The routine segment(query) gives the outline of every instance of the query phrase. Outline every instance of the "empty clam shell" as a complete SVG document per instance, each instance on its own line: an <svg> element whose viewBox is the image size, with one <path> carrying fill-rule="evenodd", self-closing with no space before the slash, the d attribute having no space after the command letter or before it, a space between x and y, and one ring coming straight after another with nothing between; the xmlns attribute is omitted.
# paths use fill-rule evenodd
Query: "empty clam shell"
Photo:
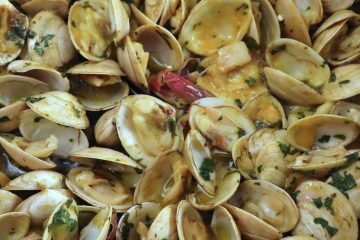
<svg viewBox="0 0 360 240"><path fill-rule="evenodd" d="M110 226L112 215L112 210L111 206L106 206L98 212L97 213L87 225L81 230L80 235L80 239L84 239L85 240L89 239L98 240L106 240Z"/></svg>
<svg viewBox="0 0 360 240"><path fill-rule="evenodd" d="M3 214L14 211L16 207L17 206L21 203L22 199L9 191L5 190L0 190L0 199L1 203L0 210L0 215Z"/></svg>
<svg viewBox="0 0 360 240"><path fill-rule="evenodd" d="M7 213L0 215L0 239L13 240L22 239L26 234L29 228L30 224L30 219L28 214L16 212L9 212L11 213Z"/></svg>
<svg viewBox="0 0 360 240"><path fill-rule="evenodd" d="M168 206L162 209L158 214L149 228L149 230L147 234L147 239L152 239L157 240L164 239L173 240L177 240L178 238L176 222L176 219L177 205L168 205Z"/></svg>

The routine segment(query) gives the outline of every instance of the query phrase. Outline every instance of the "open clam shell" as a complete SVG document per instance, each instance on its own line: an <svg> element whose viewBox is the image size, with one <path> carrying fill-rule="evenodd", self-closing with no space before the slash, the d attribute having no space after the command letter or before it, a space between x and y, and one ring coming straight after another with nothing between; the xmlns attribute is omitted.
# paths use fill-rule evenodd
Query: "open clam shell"
<svg viewBox="0 0 360 240"><path fill-rule="evenodd" d="M109 9L110 1L94 0L87 1L78 1L73 4L69 10L68 25L68 29L72 41L75 47L79 51L82 56L91 61L99 62L109 57L110 53L110 46L113 41L113 34L111 26L111 21ZM82 17L86 15L86 18Z"/></svg>
<svg viewBox="0 0 360 240"><path fill-rule="evenodd" d="M66 24L63 19L54 13L52 12L44 11L38 13L32 20L29 27L32 37L28 38L27 45L28 53L32 60L55 68L59 68L63 66L69 62L75 55L75 50L72 44L67 28Z"/></svg>
<svg viewBox="0 0 360 240"><path fill-rule="evenodd" d="M116 232L116 240L125 240L146 239L147 233L149 228L153 221L161 210L160 204L149 202L147 202L140 205L136 205L131 208L125 213L122 216L118 224Z"/></svg>
<svg viewBox="0 0 360 240"><path fill-rule="evenodd" d="M188 49L198 55L205 55L207 56L215 53L218 47L225 45L235 40L241 40L247 32L252 18L251 15L252 15L250 1L246 0L228 0L224 1L214 0L207 0L199 3L193 8L184 24L180 33L179 41Z"/></svg>
<svg viewBox="0 0 360 240"><path fill-rule="evenodd" d="M193 193L190 193L187 197L188 201L196 208L202 210L210 210L214 209L224 203L231 198L231 197L237 190L240 183L241 176L239 171L233 168L230 168L224 164L219 163L215 166L216 178L216 192L214 196L210 196L206 193L199 189L195 188Z"/></svg>
<svg viewBox="0 0 360 240"><path fill-rule="evenodd" d="M280 239L282 236L281 232L274 227L252 214L248 212L236 207L229 204L224 204L224 206L229 212L233 217L239 231L245 238L253 240L265 239L272 240Z"/></svg>
<svg viewBox="0 0 360 240"><path fill-rule="evenodd" d="M244 178L247 179L255 178L256 177L255 168L254 164L252 160L253 158L251 154L249 154L248 149L248 141L250 136L249 135L245 135L238 140L233 144L232 153L232 158L234 162L236 167Z"/></svg>
<svg viewBox="0 0 360 240"><path fill-rule="evenodd" d="M216 208L215 209L212 216L211 227L212 230L217 239L222 240L228 239L237 240L241 240L241 235L234 220L232 216L228 211L227 209L222 206L220 206Z"/></svg>
<svg viewBox="0 0 360 240"><path fill-rule="evenodd" d="M61 174L54 171L42 170L37 170L35 171L31 171L20 176L12 180L5 185L2 189L11 191L16 190L34 190L55 189L64 189L65 187L64 181L65 177Z"/></svg>
<svg viewBox="0 0 360 240"><path fill-rule="evenodd" d="M147 239L162 240L160 239L177 240L178 238L176 222L176 219L177 205L168 205L168 206L162 209L158 214L151 225L147 234Z"/></svg>
<svg viewBox="0 0 360 240"><path fill-rule="evenodd" d="M114 35L114 42L117 46L123 38L129 34L130 28L129 18L125 8L123 4L123 2L116 0L110 0L109 3L109 11L111 23L111 28Z"/></svg>
<svg viewBox="0 0 360 240"><path fill-rule="evenodd" d="M33 155L34 153L29 151L30 146L30 142L29 147L22 149L18 143L20 142L24 142L24 138L13 135L8 134L0 135L0 144L16 163L23 167L33 170L42 170L55 168L56 164L49 159L47 157L52 154L57 147L57 140L53 141L49 141L45 140L42 144L38 144L38 146L34 146L33 150L37 152L41 151L45 151L49 153L45 153L47 156L44 155L43 159Z"/></svg>
<svg viewBox="0 0 360 240"><path fill-rule="evenodd" d="M79 151L73 152L69 154L69 159L80 163L87 166L94 167L98 162L103 167L108 167L114 170L123 170L127 167L134 168L140 170L144 168L135 161L129 157L122 153L109 148L93 147L83 149Z"/></svg>
<svg viewBox="0 0 360 240"><path fill-rule="evenodd" d="M2 0L0 3L0 8L2 13L1 17L2 27L1 41L2 43L0 57L0 66L3 66L10 62L18 57L21 51L22 46L24 45L29 23L27 16L18 11L8 0Z"/></svg>
<svg viewBox="0 0 360 240"><path fill-rule="evenodd" d="M115 122L115 116L118 109L117 107L114 108L105 112L98 120L95 125L94 129L94 133L96 141L99 145L107 147L113 147L120 146L120 140L117 133L117 130Z"/></svg>
<svg viewBox="0 0 360 240"><path fill-rule="evenodd" d="M333 106L330 112L330 114L338 115L341 116L346 117L355 122L359 124L360 124L360 105L348 102L342 101L337 101Z"/></svg>
<svg viewBox="0 0 360 240"><path fill-rule="evenodd" d="M13 212L18 205L22 202L22 199L16 195L9 191L5 190L0 190L0 199L1 203L0 208L0 215L3 214L11 212Z"/></svg>
<svg viewBox="0 0 360 240"><path fill-rule="evenodd" d="M123 181L121 177L115 175L108 171L91 169L89 168L79 167L71 170L67 175L65 182L69 190L85 201L92 205L100 207L104 207L107 205L112 205L114 209L121 212L125 211L133 205L132 197L132 193L130 189L130 186L126 185L127 181Z"/></svg>
<svg viewBox="0 0 360 240"><path fill-rule="evenodd" d="M56 155L64 157L68 157L68 154L72 152L78 151L82 149L88 148L89 144L88 140L86 136L82 130L66 127L55 123L47 119L42 117L30 109L25 111L21 115L20 119L19 129L22 135L26 140L31 141L36 141L43 140L47 138L52 135L55 136L58 141L57 149L54 151L54 155Z"/></svg>
<svg viewBox="0 0 360 240"><path fill-rule="evenodd" d="M183 53L180 45L176 39L169 31L162 27L152 24L141 26L135 30L135 40L143 45L144 51L149 52L149 63L157 64L163 66L172 70L178 70L182 66L184 59Z"/></svg>
<svg viewBox="0 0 360 240"><path fill-rule="evenodd" d="M10 105L0 108L0 132L10 132L18 128L20 123L20 113L28 108L25 102L21 101L16 101Z"/></svg>
<svg viewBox="0 0 360 240"><path fill-rule="evenodd" d="M264 123L269 126L282 128L286 128L287 126L286 116L285 115L284 110L280 102L274 97L267 93L252 97L242 108L243 111L255 122L260 121Z"/></svg>
<svg viewBox="0 0 360 240"><path fill-rule="evenodd" d="M218 98L202 98L192 103L190 110L189 121L191 128L199 131L210 140L214 146L221 150L230 152L235 141L245 135L253 133L255 130L255 126L246 114L231 102Z"/></svg>
<svg viewBox="0 0 360 240"><path fill-rule="evenodd" d="M337 11L340 10L349 8L354 2L354 0L322 0L322 2L324 9L325 12L329 12L332 13Z"/></svg>
<svg viewBox="0 0 360 240"><path fill-rule="evenodd" d="M25 60L16 60L12 62L7 66L8 73L14 73L14 74L33 78L39 80L48 84L51 90L68 91L70 88L69 80L67 78L63 77L61 73L54 69L43 64L31 61Z"/></svg>
<svg viewBox="0 0 360 240"><path fill-rule="evenodd" d="M176 203L183 195L190 179L190 173L188 169L183 156L178 152L171 152L160 157L156 162L145 170L140 179L135 190L134 199L135 203L154 202L161 203L161 205L165 206L169 204Z"/></svg>
<svg viewBox="0 0 360 240"><path fill-rule="evenodd" d="M336 146L345 146L352 142L359 134L359 129L357 124L348 119L344 117L334 115L324 114L318 114L301 119L293 124L288 128L288 134L287 139L291 145L301 150L307 151L313 148L317 147L325 149Z"/></svg>
<svg viewBox="0 0 360 240"><path fill-rule="evenodd" d="M69 5L69 1L67 0L28 0L26 1L22 1L21 7L28 15L33 16L42 11L51 11L64 18L67 16L68 12Z"/></svg>
<svg viewBox="0 0 360 240"><path fill-rule="evenodd" d="M42 227L45 221L51 214L59 204L71 197L71 193L67 190L61 189L45 189L40 192L33 195L26 199L22 202L16 207L15 211L24 213L29 214L30 218L30 222L31 226L35 226Z"/></svg>
<svg viewBox="0 0 360 240"><path fill-rule="evenodd" d="M65 126L72 127L78 129L86 129L89 125L89 121L86 115L84 106L80 104L77 98L70 94L66 92L57 91L54 91L41 94L31 97L28 97L26 100L27 105L35 112L41 116L51 121Z"/></svg>
<svg viewBox="0 0 360 240"><path fill-rule="evenodd" d="M78 207L74 199L69 198L58 205L54 210L50 216L46 224L43 236L43 240L48 240L61 238L64 239L73 239L78 237Z"/></svg>
<svg viewBox="0 0 360 240"><path fill-rule="evenodd" d="M122 145L127 152L134 160L138 161L141 165L148 166L156 160L161 155L167 152L173 151L182 148L183 142L183 135L176 121L176 110L170 105L154 97L145 95L136 95L134 96L129 96L120 102L119 109L116 115L116 123L117 129Z"/></svg>
<svg viewBox="0 0 360 240"><path fill-rule="evenodd" d="M202 136L200 132L196 130L191 130L188 134L185 141L184 152L185 159L188 167L190 171L199 184L204 190L207 193L212 196L214 196L216 192L216 180L217 178L215 170L215 164L212 158L210 149L207 144L206 139Z"/></svg>
<svg viewBox="0 0 360 240"><path fill-rule="evenodd" d="M318 23L322 20L323 16L323 7L322 0L316 0L308 1L296 0L295 2L296 6L304 21L307 27L311 27L310 26Z"/></svg>
<svg viewBox="0 0 360 240"><path fill-rule="evenodd" d="M294 228L298 220L298 211L296 206L290 195L280 188L266 181L256 180L247 180L240 184L238 191L238 194L233 197L230 202L253 214L279 230L281 233L287 232Z"/></svg>
<svg viewBox="0 0 360 240"><path fill-rule="evenodd" d="M299 211L300 219L296 226L292 231L293 235L311 235L318 239L345 239L354 240L358 238L358 225L355 213L350 203L342 193L334 187L326 183L318 181L306 181L299 186L296 190L298 194L296 198Z"/></svg>
<svg viewBox="0 0 360 240"><path fill-rule="evenodd" d="M359 200L358 196L360 188L360 162L356 161L350 165L345 168L339 170L332 173L326 181L326 183L330 184L338 189L347 197L351 204L358 219L360 218L360 209ZM343 184L347 182L347 185Z"/></svg>
<svg viewBox="0 0 360 240"><path fill-rule="evenodd" d="M26 234L29 228L30 224L30 220L29 215L23 213L15 212L9 212L11 213L7 213L0 215L0 239L13 240L22 239Z"/></svg>
<svg viewBox="0 0 360 240"><path fill-rule="evenodd" d="M112 215L112 210L111 206L108 205L99 211L85 227L81 230L80 235L80 239L106 240L110 227Z"/></svg>
<svg viewBox="0 0 360 240"><path fill-rule="evenodd" d="M271 68L265 68L264 70L270 89L274 94L291 103L298 105L306 105L319 104L325 102L319 92L320 90L330 77L330 70L324 59L308 46L295 40L289 39L278 39L269 44L266 51L266 60Z"/></svg>

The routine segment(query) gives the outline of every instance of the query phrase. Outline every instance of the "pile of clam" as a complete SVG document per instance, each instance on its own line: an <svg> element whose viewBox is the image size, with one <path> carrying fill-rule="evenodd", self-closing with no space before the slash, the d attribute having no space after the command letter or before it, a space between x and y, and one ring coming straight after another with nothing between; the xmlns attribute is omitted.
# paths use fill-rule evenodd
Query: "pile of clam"
<svg viewBox="0 0 360 240"><path fill-rule="evenodd" d="M360 27L360 4L353 0L137 0L130 1L112 0L0 0L0 240L238 240L242 239L259 240L357 240L359 236L360 200Z"/></svg>

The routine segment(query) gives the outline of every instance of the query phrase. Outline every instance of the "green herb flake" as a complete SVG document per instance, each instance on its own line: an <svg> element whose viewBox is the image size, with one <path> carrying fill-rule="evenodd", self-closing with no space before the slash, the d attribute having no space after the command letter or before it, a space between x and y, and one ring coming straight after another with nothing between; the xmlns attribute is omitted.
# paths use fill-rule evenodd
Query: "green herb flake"
<svg viewBox="0 0 360 240"><path fill-rule="evenodd" d="M78 224L77 220L73 219L70 218L70 213L65 209L61 208L54 214L53 219L51 223L48 228L49 228L50 232L52 230L56 227L62 225L66 225L67 229L71 232L76 229L76 228Z"/></svg>
<svg viewBox="0 0 360 240"><path fill-rule="evenodd" d="M335 187L339 190L348 198L349 198L348 194L345 192L357 186L357 184L353 176L352 175L347 173L347 171L344 172L344 175L341 175L339 171L335 171L331 176L331 182L330 180L329 184Z"/></svg>
<svg viewBox="0 0 360 240"><path fill-rule="evenodd" d="M36 103L46 98L44 97L38 97L40 98L34 97L27 97L25 101L28 102L32 103Z"/></svg>
<svg viewBox="0 0 360 240"><path fill-rule="evenodd" d="M295 183L297 178L294 176L292 176L290 181L290 185L296 184Z"/></svg>
<svg viewBox="0 0 360 240"><path fill-rule="evenodd" d="M277 47L272 49L271 52L272 55L274 55L285 50L286 49L286 45L281 45Z"/></svg>
<svg viewBox="0 0 360 240"><path fill-rule="evenodd" d="M49 47L50 43L49 44L50 40L52 40L55 35L51 34L47 34L49 35L45 35L42 39L42 42L44 42L44 46L47 47Z"/></svg>
<svg viewBox="0 0 360 240"><path fill-rule="evenodd" d="M177 133L177 124L175 119L171 118L170 117L167 121L168 125L169 125L169 129L172 135L172 136L176 136L177 135L176 131Z"/></svg>
<svg viewBox="0 0 360 240"><path fill-rule="evenodd" d="M238 137L240 138L246 135L245 129L244 131L242 128L238 128L237 133Z"/></svg>
<svg viewBox="0 0 360 240"><path fill-rule="evenodd" d="M238 11L242 9L244 9L244 10L249 8L249 5L245 3L242 3L242 4L234 10Z"/></svg>
<svg viewBox="0 0 360 240"><path fill-rule="evenodd" d="M76 117L76 118L80 118L81 117L80 110L79 110L73 106L74 113Z"/></svg>
<svg viewBox="0 0 360 240"><path fill-rule="evenodd" d="M251 87L255 86L256 82L256 79L250 76L251 77L248 77L245 81L249 87Z"/></svg>
<svg viewBox="0 0 360 240"><path fill-rule="evenodd" d="M325 230L326 228L326 230L330 236L331 237L333 237L338 231L339 230L329 225L327 220L326 220L322 218L314 218L314 223L316 224L320 224Z"/></svg>
<svg viewBox="0 0 360 240"><path fill-rule="evenodd" d="M31 30L29 30L28 33L28 38L32 39L37 35L36 32L35 32Z"/></svg>
<svg viewBox="0 0 360 240"><path fill-rule="evenodd" d="M321 208L323 205L321 198L322 197L317 197L319 198L315 198L314 197L313 202L317 208Z"/></svg>
<svg viewBox="0 0 360 240"><path fill-rule="evenodd" d="M75 21L72 20L71 22L71 26L74 28L76 28L76 24Z"/></svg>
<svg viewBox="0 0 360 240"><path fill-rule="evenodd" d="M223 119L222 114L218 119L218 121L221 121Z"/></svg>
<svg viewBox="0 0 360 240"><path fill-rule="evenodd" d="M11 41L15 43L15 45L19 46L20 47L24 45L26 34L26 28L23 26L12 26L5 34L5 38L7 41Z"/></svg>
<svg viewBox="0 0 360 240"><path fill-rule="evenodd" d="M329 84L331 82L335 82L336 80L336 74L335 73L331 73L329 80Z"/></svg>
<svg viewBox="0 0 360 240"><path fill-rule="evenodd" d="M323 135L322 137L318 139L318 142L322 143L326 143L329 142L330 138L330 136L328 135Z"/></svg>
<svg viewBox="0 0 360 240"><path fill-rule="evenodd" d="M254 38L250 36L245 36L243 40L248 48L252 50L259 50L260 48L260 46Z"/></svg>
<svg viewBox="0 0 360 240"><path fill-rule="evenodd" d="M297 118L300 119L307 117L306 116L304 112L300 111L301 112L297 112Z"/></svg>
<svg viewBox="0 0 360 240"><path fill-rule="evenodd" d="M261 165L257 167L257 172L260 174L262 170L262 167L264 166Z"/></svg>
<svg viewBox="0 0 360 240"><path fill-rule="evenodd" d="M330 215L335 215L335 213L332 205L333 201L333 198L329 197L326 197L324 201L324 207L332 214Z"/></svg>
<svg viewBox="0 0 360 240"><path fill-rule="evenodd" d="M44 55L44 53L45 53L43 48L39 46L41 45L40 44L37 40L34 45L34 46L33 50L40 56Z"/></svg>
<svg viewBox="0 0 360 240"><path fill-rule="evenodd" d="M346 136L342 134L338 134L334 135L334 138L337 138L344 141L346 140Z"/></svg>
<svg viewBox="0 0 360 240"><path fill-rule="evenodd" d="M0 118L0 123L2 123L10 121L10 118L8 116L4 116Z"/></svg>
<svg viewBox="0 0 360 240"><path fill-rule="evenodd" d="M345 84L347 84L351 81L349 80L343 80L338 83L340 86L341 86Z"/></svg>
<svg viewBox="0 0 360 240"><path fill-rule="evenodd" d="M297 197L300 192L300 190L296 190L296 191L290 193L290 195L295 202L297 201Z"/></svg>
<svg viewBox="0 0 360 240"><path fill-rule="evenodd" d="M210 181L210 173L214 172L214 165L211 159L209 158L204 158L204 159L200 167L199 172L199 173L201 176L205 181Z"/></svg>
<svg viewBox="0 0 360 240"><path fill-rule="evenodd" d="M358 152L354 152L354 153L347 155L345 157L348 163L350 163L358 159L359 158L359 154Z"/></svg>
<svg viewBox="0 0 360 240"><path fill-rule="evenodd" d="M290 152L290 147L285 144L284 144L280 142L278 142L278 145L280 149L284 156L284 157L288 155Z"/></svg>

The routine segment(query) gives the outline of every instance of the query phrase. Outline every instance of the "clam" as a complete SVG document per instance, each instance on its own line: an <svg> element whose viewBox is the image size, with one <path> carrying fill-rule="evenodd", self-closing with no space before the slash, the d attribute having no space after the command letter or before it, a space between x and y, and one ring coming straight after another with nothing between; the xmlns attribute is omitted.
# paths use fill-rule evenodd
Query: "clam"
<svg viewBox="0 0 360 240"><path fill-rule="evenodd" d="M94 147L83 149L69 154L69 159L91 167L93 167L97 164L99 164L103 167L108 167L114 170L123 170L129 167L132 168L137 169L141 171L143 167L129 157L120 152L108 148Z"/></svg>
<svg viewBox="0 0 360 240"><path fill-rule="evenodd" d="M329 67L326 63L314 50L302 43L291 39L278 39L269 44L266 51L266 60L270 67L266 67L264 70L270 90L277 96L290 103L298 105L309 105L320 104L324 102L324 99L319 92L324 85L330 78L330 71Z"/></svg>
<svg viewBox="0 0 360 240"><path fill-rule="evenodd" d="M296 194L295 189L301 184L306 181L311 180L316 180L316 178L299 172L293 172L287 177L284 189L289 193L293 195Z"/></svg>
<svg viewBox="0 0 360 240"><path fill-rule="evenodd" d="M1 18L1 25L2 31L1 37L0 60L0 66L3 66L15 59L19 56L21 50L24 45L29 23L27 16L18 11L8 0L2 0L0 3L0 8L2 13Z"/></svg>
<svg viewBox="0 0 360 240"><path fill-rule="evenodd" d="M65 177L61 174L53 171L43 170L39 170L35 171L31 171L20 176L12 180L5 185L2 189L5 190L34 190L55 189L62 189L66 187L64 183Z"/></svg>
<svg viewBox="0 0 360 240"><path fill-rule="evenodd" d="M15 60L10 63L7 67L8 72L11 73L22 76L24 76L36 79L48 84L51 90L68 91L70 88L69 80L65 77L58 71L46 65L39 63L31 61L25 60Z"/></svg>
<svg viewBox="0 0 360 240"><path fill-rule="evenodd" d="M332 147L332 148L316 150L311 151L306 154L297 157L295 161L289 164L287 167L295 171L303 172L304 174L308 174L312 176L318 176L320 177L328 174L332 170L340 167L348 163L353 156L357 156L358 152L354 151L347 151L343 146Z"/></svg>
<svg viewBox="0 0 360 240"><path fill-rule="evenodd" d="M145 52L142 44L132 41L128 35L125 39L123 44L118 48L117 53L117 58L119 63L121 67L124 71L131 82L136 86L147 92L148 84L146 75L147 67L149 59L149 53Z"/></svg>
<svg viewBox="0 0 360 240"><path fill-rule="evenodd" d="M54 210L50 216L46 224L42 240L61 239L76 239L78 235L78 208L76 203L74 199L69 198L58 205Z"/></svg>
<svg viewBox="0 0 360 240"><path fill-rule="evenodd" d="M328 82L324 85L323 91L323 95L327 101L333 101L345 99L360 94L360 84L358 86L359 64L350 64L333 69L332 74L332 78L330 78Z"/></svg>
<svg viewBox="0 0 360 240"><path fill-rule="evenodd" d="M58 141L57 148L53 154L58 156L67 157L69 153L81 150L87 148L89 145L88 139L82 130L66 127L55 123L47 119L40 116L33 111L29 109L24 111L21 115L20 119L19 129L22 135L26 140L31 141L38 141L43 140L47 138L52 135L55 136Z"/></svg>
<svg viewBox="0 0 360 240"><path fill-rule="evenodd" d="M322 22L321 21L323 17L323 7L322 0L304 0L306 1L300 0L296 0L295 2L296 6L304 21L307 27L309 27L320 22Z"/></svg>
<svg viewBox="0 0 360 240"><path fill-rule="evenodd" d="M113 39L115 44L118 45L122 39L128 35L130 30L130 27L129 18L123 3L117 0L110 0L109 3L109 11L111 23L111 29L114 35Z"/></svg>
<svg viewBox="0 0 360 240"><path fill-rule="evenodd" d="M45 189L33 195L26 199L18 205L15 210L16 212L20 212L30 215L30 220L31 226L41 227L45 221L51 214L59 204L71 197L71 193L67 190L61 189Z"/></svg>
<svg viewBox="0 0 360 240"><path fill-rule="evenodd" d="M289 38L294 39L307 45L311 47L311 41L305 20L304 20L303 16L299 10L296 3L301 1L302 3L306 1L276 0L276 5L275 9L277 13L281 16L283 29L283 34ZM317 0L313 0L308 2L318 1Z"/></svg>
<svg viewBox="0 0 360 240"><path fill-rule="evenodd" d="M343 101L337 101L333 106L330 113L331 114L337 115L349 118L351 120L356 123L360 124L360 106L357 104L352 103Z"/></svg>
<svg viewBox="0 0 360 240"><path fill-rule="evenodd" d="M219 206L224 203L231 198L231 197L237 190L240 183L241 176L239 171L233 168L229 168L225 163L220 162L215 165L214 170L216 174L216 192L214 196L209 196L209 194L203 192L202 189L196 188L194 189L193 193L188 194L187 199L192 205L198 209L203 210L210 210L215 209Z"/></svg>
<svg viewBox="0 0 360 240"><path fill-rule="evenodd" d="M232 153L232 158L234 162L236 167L244 178L247 179L255 178L256 177L255 168L254 164L252 160L252 156L248 151L248 147L249 135L245 135L239 139L233 144Z"/></svg>
<svg viewBox="0 0 360 240"><path fill-rule="evenodd" d="M89 125L89 121L86 115L85 109L83 105L81 105L77 98L67 92L55 91L45 93L33 96L26 99L27 105L35 112L41 116L51 121L65 126L72 127L78 129L86 129Z"/></svg>
<svg viewBox="0 0 360 240"><path fill-rule="evenodd" d="M176 222L176 219L177 205L169 205L161 209L161 210L153 221L153 222L149 228L147 235L147 239L159 240L164 239L173 240L177 240L178 238Z"/></svg>
<svg viewBox="0 0 360 240"><path fill-rule="evenodd" d="M311 235L318 239L348 239L350 240L358 238L358 225L355 213L350 203L344 195L334 187L326 183L318 181L307 181L303 183L296 189L297 193L297 203L300 218L296 226L292 231L293 235Z"/></svg>
<svg viewBox="0 0 360 240"><path fill-rule="evenodd" d="M324 9L325 12L329 12L332 13L337 11L340 10L349 8L354 2L354 0L322 0L322 2Z"/></svg>
<svg viewBox="0 0 360 240"><path fill-rule="evenodd" d="M189 1L185 0L180 0L180 2L175 12L172 16L169 21L169 23L172 28L172 33L176 34L177 33L180 31L182 27L188 16L189 10Z"/></svg>
<svg viewBox="0 0 360 240"><path fill-rule="evenodd" d="M106 240L110 226L112 215L112 210L111 206L108 205L99 211L85 227L81 230L80 235L80 239L89 240Z"/></svg>
<svg viewBox="0 0 360 240"><path fill-rule="evenodd" d="M123 240L130 239L128 240L139 239L145 239L148 233L148 229L158 214L160 212L161 208L159 204L150 202L147 202L140 205L136 205L131 208L124 214L122 216L118 224L116 232L116 240Z"/></svg>
<svg viewBox="0 0 360 240"><path fill-rule="evenodd" d="M97 111L108 110L118 104L121 100L127 96L129 92L129 88L126 82L122 81L120 77L124 75L120 68L119 64L112 60L105 60L105 61L93 63L91 62L85 62L77 65L68 70L67 73L72 75L75 79L71 83L71 92L79 99L80 103L84 105L85 109L91 111Z"/></svg>
<svg viewBox="0 0 360 240"><path fill-rule="evenodd" d="M282 106L280 102L274 97L268 93L264 93L257 96L255 96L247 101L242 108L242 109L255 123L260 121L265 124L272 127L286 128L287 126L286 117Z"/></svg>
<svg viewBox="0 0 360 240"><path fill-rule="evenodd" d="M229 202L241 207L241 208L263 220L277 229L282 233L287 232L294 228L298 220L298 211L296 206L290 195L280 188L266 181L258 180L247 180L240 184L237 195L235 195Z"/></svg>
<svg viewBox="0 0 360 240"><path fill-rule="evenodd" d="M48 158L57 148L57 139L52 135L46 139L41 141L29 142L23 138L8 134L2 134L0 137L0 144L13 159L16 163L23 167L26 167L32 170L39 170L52 169L57 165Z"/></svg>
<svg viewBox="0 0 360 240"><path fill-rule="evenodd" d="M351 204L358 219L360 218L360 211L358 194L359 194L360 183L359 181L360 177L359 172L360 166L359 161L355 161L355 162L346 167L340 170L333 172L326 181L329 184L335 187L343 193L347 197Z"/></svg>
<svg viewBox="0 0 360 240"><path fill-rule="evenodd" d="M107 205L112 205L115 210L119 211L125 211L132 206L132 193L129 186L119 177L115 175L108 171L91 169L89 168L79 167L71 170L67 175L65 183L69 190L85 201L92 205L100 207L104 207Z"/></svg>
<svg viewBox="0 0 360 240"><path fill-rule="evenodd" d="M198 183L205 192L212 196L216 195L216 182L217 176L214 167L215 166L214 161L212 158L210 149L207 144L206 139L202 136L200 132L196 130L191 130L187 135L185 140L184 153L186 163L190 171L197 181Z"/></svg>
<svg viewBox="0 0 360 240"><path fill-rule="evenodd" d="M145 170L140 179L135 190L134 199L135 203L154 202L160 203L164 206L175 203L183 196L190 178L190 173L187 168L184 158L180 152L171 152L160 157L156 162Z"/></svg>
<svg viewBox="0 0 360 240"><path fill-rule="evenodd" d="M30 35L27 42L27 47L28 53L32 60L49 66L55 68L59 68L63 66L69 62L75 55L75 50L72 44L67 28L66 24L62 18L52 12L43 11L38 13L34 17L31 21L29 29Z"/></svg>
<svg viewBox="0 0 360 240"><path fill-rule="evenodd" d="M5 107L1 108L0 109L0 132L10 132L18 128L20 123L20 119L19 114L20 116L21 112L27 109L27 106L25 102L21 101L17 101Z"/></svg>
<svg viewBox="0 0 360 240"><path fill-rule="evenodd" d="M334 115L324 114L318 114L301 119L293 124L288 128L288 134L287 139L291 145L301 150L307 151L313 148L317 147L325 149L330 148L336 146L345 146L352 142L359 134L359 129L356 123L352 122L348 119L344 117Z"/></svg>
<svg viewBox="0 0 360 240"><path fill-rule="evenodd" d="M11 212L13 212L17 206L21 203L22 199L9 191L5 190L0 190L0 199L1 203L0 210L0 215L3 214Z"/></svg>
<svg viewBox="0 0 360 240"><path fill-rule="evenodd" d="M151 66L157 70L156 65L160 65L157 67L163 67L168 68L172 70L178 70L182 66L184 59L183 53L181 47L174 36L167 30L161 26L157 26L153 24L143 25L136 29L134 33L135 37L135 41L143 45L144 51L149 53L149 61L148 66L152 71Z"/></svg>
<svg viewBox="0 0 360 240"><path fill-rule="evenodd" d="M75 47L79 51L82 56L91 61L95 61L96 62L101 61L109 57L110 53L110 45L112 44L113 38L112 28L109 7L110 3L109 1L93 0L87 1L78 1L73 4L69 10L68 25L68 29L72 41ZM84 18L85 15L89 17Z"/></svg>
<svg viewBox="0 0 360 240"><path fill-rule="evenodd" d="M117 107L114 108L109 110L104 113L98 120L95 125L94 129L94 133L96 141L99 145L107 147L111 147L120 146L120 140L118 136L115 121L115 116L118 109Z"/></svg>
<svg viewBox="0 0 360 240"><path fill-rule="evenodd" d="M232 102L218 98L202 98L192 103L189 115L189 123L192 129L200 131L205 137L211 141L214 146L221 150L230 152L235 141L245 135L253 133L255 131L255 127L249 117Z"/></svg>
<svg viewBox="0 0 360 240"><path fill-rule="evenodd" d="M286 180L290 173L288 166L289 162L291 164L299 154L297 150L293 150L290 146L284 143L278 142L274 142L264 146L260 151L255 160L253 161L257 179L267 181L276 185L283 188L285 186Z"/></svg>
<svg viewBox="0 0 360 240"><path fill-rule="evenodd" d="M15 212L9 212L11 213L7 213L0 215L0 239L12 240L16 240L21 239L25 236L29 228L30 222L30 220L29 215L23 213Z"/></svg>
<svg viewBox="0 0 360 240"><path fill-rule="evenodd" d="M68 12L69 5L69 1L67 0L29 0L27 1L22 1L21 7L28 15L33 16L42 11L51 11L64 18L67 16Z"/></svg>
<svg viewBox="0 0 360 240"><path fill-rule="evenodd" d="M151 165L159 156L171 151L181 149L183 144L183 135L176 121L176 112L174 108L168 104L154 97L145 95L137 95L133 96L129 96L120 102L119 109L116 115L116 124L118 133L123 147L132 158L145 166Z"/></svg>
<svg viewBox="0 0 360 240"><path fill-rule="evenodd" d="M199 55L205 55L207 56L215 53L218 47L225 45L235 40L241 40L247 32L252 18L252 16L250 1L246 0L228 0L224 1L214 0L207 0L201 2L194 7L190 13L181 30L179 38L179 42L192 52Z"/></svg>
<svg viewBox="0 0 360 240"><path fill-rule="evenodd" d="M250 213L246 211L236 207L229 204L224 204L224 206L233 217L239 231L247 239L256 240L263 239L274 240L281 239L282 235L280 231L271 225L261 219Z"/></svg>

